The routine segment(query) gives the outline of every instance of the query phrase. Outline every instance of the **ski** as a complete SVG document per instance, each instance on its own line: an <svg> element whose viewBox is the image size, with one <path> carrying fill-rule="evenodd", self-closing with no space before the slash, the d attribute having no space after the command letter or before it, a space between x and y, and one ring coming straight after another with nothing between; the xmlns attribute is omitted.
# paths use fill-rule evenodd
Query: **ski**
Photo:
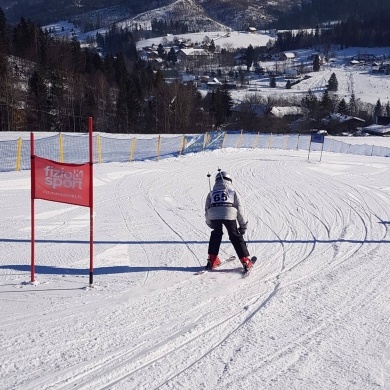
<svg viewBox="0 0 390 390"><path fill-rule="evenodd" d="M258 257L254 256L251 259L251 263L252 261L253 265L249 270L245 270L244 268L243 272L243 277L248 277L251 273L253 270L255 264L257 260L257 258Z"/></svg>
<svg viewBox="0 0 390 390"><path fill-rule="evenodd" d="M211 269L204 268L199 271L198 271L193 275L201 275L219 268L227 263L228 263L236 259L236 256L233 255L226 259L222 260L221 259L221 263L218 267Z"/></svg>

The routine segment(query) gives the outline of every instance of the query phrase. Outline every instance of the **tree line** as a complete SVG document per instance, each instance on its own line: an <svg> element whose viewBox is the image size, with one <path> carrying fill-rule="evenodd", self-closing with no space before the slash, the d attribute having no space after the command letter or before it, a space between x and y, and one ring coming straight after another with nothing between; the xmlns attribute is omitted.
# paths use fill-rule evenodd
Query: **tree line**
<svg viewBox="0 0 390 390"><path fill-rule="evenodd" d="M87 117L93 116L97 131L128 133L196 133L210 131L211 126L219 126L226 121L230 114L232 103L228 89L223 85L204 99L194 85L176 82L169 84L165 83L161 72L153 70L149 63L141 60L137 53L133 34L126 30L119 30L114 27L105 37L100 37L100 43L105 50L104 57L94 50L81 47L79 41L54 39L49 32L43 30L29 20L22 18L16 26L9 26L3 11L0 7L0 129L16 131L48 131L77 132L86 131Z"/></svg>
<svg viewBox="0 0 390 390"><path fill-rule="evenodd" d="M382 31L389 31L388 21L390 17L390 2L386 0L354 0L313 0L309 1L303 1L296 5L289 11L279 17L272 27L276 28L291 29L303 29L333 21L360 20L366 22L374 22Z"/></svg>

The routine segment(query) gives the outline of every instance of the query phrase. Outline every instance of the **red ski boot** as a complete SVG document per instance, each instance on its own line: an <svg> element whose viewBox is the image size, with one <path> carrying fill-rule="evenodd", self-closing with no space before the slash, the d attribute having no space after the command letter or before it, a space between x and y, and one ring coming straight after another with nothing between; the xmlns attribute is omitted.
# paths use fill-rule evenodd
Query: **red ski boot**
<svg viewBox="0 0 390 390"><path fill-rule="evenodd" d="M218 255L213 255L209 254L209 258L208 259L207 264L205 267L205 269L213 269L218 267L221 263L220 259L219 259Z"/></svg>
<svg viewBox="0 0 390 390"><path fill-rule="evenodd" d="M240 260L244 268L245 273L249 271L253 266L253 264L249 257L242 257L244 258L240 258Z"/></svg>

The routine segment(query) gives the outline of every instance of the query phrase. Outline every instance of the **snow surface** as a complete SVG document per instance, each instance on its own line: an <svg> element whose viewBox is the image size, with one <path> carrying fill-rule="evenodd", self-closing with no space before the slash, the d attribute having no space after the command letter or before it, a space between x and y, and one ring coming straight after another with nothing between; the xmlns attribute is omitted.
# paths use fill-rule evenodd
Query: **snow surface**
<svg viewBox="0 0 390 390"><path fill-rule="evenodd" d="M0 232L0 307L1 311L0 388L29 390L62 389L135 389L306 390L351 389L355 390L390 389L390 293L389 289L390 199L390 159L325 153L319 163L319 152L311 153L309 162L305 151L226 149L158 161L94 165L95 255L94 288L88 287L89 243L89 209L54 202L36 201L36 284L30 284L30 171L0 173ZM203 207L209 188L207 172L215 173L218 166L228 171L246 204L249 220L248 249L260 258L251 277L242 279L238 260L201 277L193 274L206 263L209 230L205 224ZM235 252L225 236L220 253L224 259Z"/></svg>
<svg viewBox="0 0 390 390"><path fill-rule="evenodd" d="M274 41L275 37L266 33L252 33L240 31L233 31L229 32L221 31L215 31L213 32L205 32L181 34L163 37L159 37L140 40L136 44L138 49L145 47L154 45L157 46L165 40L172 41L174 37L190 40L194 43L202 43L207 37L210 41L214 40L215 45L221 48L229 48L231 49L246 48L250 45L254 46L252 47L266 46L269 41Z"/></svg>

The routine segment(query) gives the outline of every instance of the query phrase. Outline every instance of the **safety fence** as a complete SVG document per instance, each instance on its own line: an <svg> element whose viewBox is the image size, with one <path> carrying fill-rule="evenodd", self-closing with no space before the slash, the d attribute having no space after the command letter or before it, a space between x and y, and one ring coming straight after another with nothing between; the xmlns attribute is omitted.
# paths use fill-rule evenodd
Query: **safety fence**
<svg viewBox="0 0 390 390"><path fill-rule="evenodd" d="M360 155L390 157L390 148L366 144L362 145L352 145L326 136L323 144L311 143L311 135L287 134L271 134L237 131L229 131L227 132L211 132L194 135L166 136L157 136L153 138L138 138L107 134L97 134L93 136L93 158L95 163L144 161L145 160L158 160L162 158L225 148L254 148L292 150L322 151ZM65 134L60 133L41 138L35 139L35 154L44 158L65 163L84 163L89 161L89 145L88 134ZM19 139L0 142L0 172L30 169L30 140Z"/></svg>

